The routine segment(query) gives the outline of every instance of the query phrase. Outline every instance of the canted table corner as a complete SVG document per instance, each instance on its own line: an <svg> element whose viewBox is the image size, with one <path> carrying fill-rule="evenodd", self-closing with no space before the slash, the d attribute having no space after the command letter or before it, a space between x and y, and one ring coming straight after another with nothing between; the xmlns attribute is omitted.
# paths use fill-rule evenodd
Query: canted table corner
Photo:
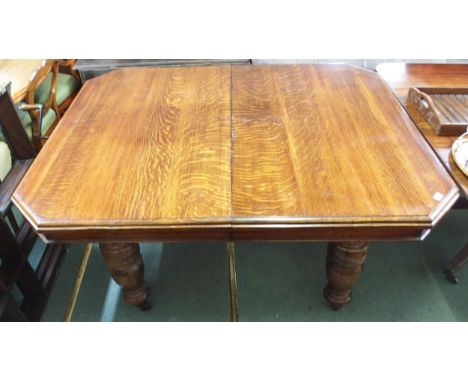
<svg viewBox="0 0 468 382"><path fill-rule="evenodd" d="M468 178L458 167L454 161L451 154L451 147L458 136L441 136L437 135L429 124L416 109L413 105L407 103L407 98L409 87L444 87L449 88L453 87L464 88L468 87L468 64L414 64L392 63L383 63L376 68L379 75L390 87L430 145L447 169L459 187L461 195L465 198L468 198Z"/></svg>
<svg viewBox="0 0 468 382"><path fill-rule="evenodd" d="M328 241L326 298L332 307L339 308L351 300L351 289L359 277L366 257L369 242L383 240L415 240L423 238L458 198L458 189L391 92L375 73L343 65L299 65L253 66L235 66L145 68L117 70L86 83L14 194L14 202L46 240L69 242L98 242L111 274L123 288L126 301L147 308L148 288L143 279L143 266L137 243L143 241Z"/></svg>
<svg viewBox="0 0 468 382"><path fill-rule="evenodd" d="M459 188L461 197L457 207L467 206L468 194L468 178L457 166L451 154L451 148L458 136L439 136L419 112L407 99L408 92L410 87L464 88L468 87L468 65L464 64L407 64L388 63L377 66L377 72L389 85L434 151L449 172ZM464 265L468 258L468 245L465 245L443 270L450 282L456 283L457 279L454 273Z"/></svg>

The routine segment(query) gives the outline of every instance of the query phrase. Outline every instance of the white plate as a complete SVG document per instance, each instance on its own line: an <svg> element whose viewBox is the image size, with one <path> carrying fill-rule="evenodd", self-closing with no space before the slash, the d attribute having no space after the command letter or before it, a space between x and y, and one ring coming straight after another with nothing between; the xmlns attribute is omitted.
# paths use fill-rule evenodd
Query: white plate
<svg viewBox="0 0 468 382"><path fill-rule="evenodd" d="M462 135L453 143L451 151L453 157L455 162L462 172L468 177L468 131Z"/></svg>

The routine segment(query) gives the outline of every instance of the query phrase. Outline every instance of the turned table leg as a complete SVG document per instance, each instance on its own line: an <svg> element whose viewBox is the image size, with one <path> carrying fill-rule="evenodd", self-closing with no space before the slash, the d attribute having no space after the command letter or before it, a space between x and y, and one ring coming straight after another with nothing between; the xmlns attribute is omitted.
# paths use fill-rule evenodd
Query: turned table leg
<svg viewBox="0 0 468 382"><path fill-rule="evenodd" d="M108 269L113 279L122 287L124 299L127 303L139 306L142 310L147 310L152 307L148 299L149 293L149 288L144 279L144 266L140 252L139 244L135 243L113 243L103 242L99 244L101 253Z"/></svg>
<svg viewBox="0 0 468 382"><path fill-rule="evenodd" d="M327 301L333 309L338 309L350 301L352 296L352 288L359 278L364 264L367 258L368 242L339 242L337 243L329 243L326 264L326 268L328 283L324 290L324 294Z"/></svg>

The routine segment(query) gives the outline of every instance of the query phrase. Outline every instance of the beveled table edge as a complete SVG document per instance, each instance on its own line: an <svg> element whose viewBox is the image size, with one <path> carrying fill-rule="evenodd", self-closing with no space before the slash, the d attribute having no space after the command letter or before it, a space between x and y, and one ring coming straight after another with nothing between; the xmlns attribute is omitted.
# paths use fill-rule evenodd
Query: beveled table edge
<svg viewBox="0 0 468 382"><path fill-rule="evenodd" d="M93 241L110 240L107 233L112 232L113 236L118 232L119 240L128 241L141 236L143 241L158 241L159 237L172 241L211 240L223 240L237 237L243 241L240 231L248 232L246 239L251 241L253 232L271 232L270 236L280 232L289 231L293 233L284 237L278 237L278 240L296 240L297 234L293 232L306 231L312 236L306 240L332 240L336 235L330 234L329 239L320 237L314 238L316 230L327 229L338 232L349 230L364 229L374 231L369 237L373 240L394 240L393 233L385 234L385 226L390 230L401 228L406 232L399 239L422 239L434 225L438 222L457 200L459 196L459 189L454 183L452 188L434 208L428 216L424 215L387 216L354 217L350 216L337 217L259 216L231 216L215 218L175 219L158 219L141 221L115 220L82 220L72 224L62 220L61 222L47 221L33 213L26 205L20 196L15 192L12 198L15 205L40 235L47 241L87 241ZM394 95L395 94L387 82L380 77L378 73L369 70L365 70L369 75L378 76ZM181 233L201 235L197 238L177 238ZM418 132L419 130L403 106L398 102L404 114L408 116ZM365 241L366 237L350 235L348 239ZM96 81L105 76L111 76L116 72L110 72L87 82ZM441 164L439 158L430 150L435 157L435 161ZM137 68L122 68L118 70L133 70ZM447 172L446 167L442 164L442 171ZM152 70L165 68L147 68ZM218 65L229 67L233 65ZM424 143L430 147L424 138ZM266 238L269 242L273 238ZM340 64L346 66L353 66L346 64ZM301 234L299 240L303 240Z"/></svg>
<svg viewBox="0 0 468 382"><path fill-rule="evenodd" d="M179 221L156 221L151 224L118 225L116 221L109 225L49 225L38 223L23 207L14 195L13 202L46 242L54 242L141 241L184 241L188 242L197 241L213 242L220 241L325 241L352 240L380 241L391 240L422 240L459 198L459 189L455 186L450 193L442 200L428 217L417 216L412 219L400 220L384 218L364 221L348 220L337 221L330 218L328 222L321 218L274 217L254 218L238 218L234 217L216 221L212 219L208 221L201 219L195 222Z"/></svg>

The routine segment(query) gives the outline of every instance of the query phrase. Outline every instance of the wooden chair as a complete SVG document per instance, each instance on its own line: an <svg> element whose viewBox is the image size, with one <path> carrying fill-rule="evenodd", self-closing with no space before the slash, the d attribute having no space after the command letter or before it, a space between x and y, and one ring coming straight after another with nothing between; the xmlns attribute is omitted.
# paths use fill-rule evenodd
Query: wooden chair
<svg viewBox="0 0 468 382"><path fill-rule="evenodd" d="M0 321L32 321L39 320L43 310L59 265L65 251L65 246L56 244L47 244L36 271L27 259L37 239L37 235L27 221L19 224L12 210L11 196L32 162L36 154L36 150L32 145L21 123L12 100L5 88L0 85L0 131L2 135L2 142L7 144L12 157L12 167L0 184ZM11 295L16 285L23 296L20 302Z"/></svg>
<svg viewBox="0 0 468 382"><path fill-rule="evenodd" d="M36 71L28 87L25 100L26 104L19 105L20 113L20 118L29 138L31 139L38 152L52 132L80 89L80 81L78 73L72 69L76 60L46 60L44 65ZM41 109L30 106L31 105L41 105Z"/></svg>
<svg viewBox="0 0 468 382"><path fill-rule="evenodd" d="M71 104L81 87L81 79L78 72L74 70L74 66L77 60L75 59L61 59L57 61L58 71L58 75L56 95L56 100L59 110L60 117L62 116ZM41 89L37 90L40 94ZM35 102L39 101L37 98Z"/></svg>
<svg viewBox="0 0 468 382"><path fill-rule="evenodd" d="M77 59L60 59L59 61L58 59L59 68L59 72L66 74L71 75L76 81L81 82L81 78L79 73L78 71L74 69Z"/></svg>

